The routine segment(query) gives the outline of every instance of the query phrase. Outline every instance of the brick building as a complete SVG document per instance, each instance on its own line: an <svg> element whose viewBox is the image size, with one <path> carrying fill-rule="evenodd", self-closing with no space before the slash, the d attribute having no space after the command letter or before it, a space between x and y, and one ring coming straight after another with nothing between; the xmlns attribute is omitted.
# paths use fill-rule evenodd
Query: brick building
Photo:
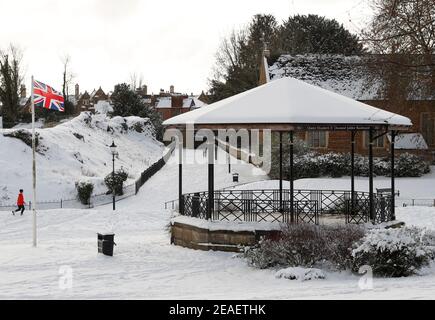
<svg viewBox="0 0 435 320"><path fill-rule="evenodd" d="M88 111L95 112L95 105L100 101L110 101L109 95L104 92L100 86L98 90L94 89L90 94L86 91L82 94L79 90L79 86L77 83L75 86L75 95L69 100L75 105L76 109L76 113L79 113L83 111Z"/></svg>
<svg viewBox="0 0 435 320"><path fill-rule="evenodd" d="M199 108L207 104L205 100L206 100L206 95L202 92L199 96L192 93L190 95L186 94L176 93L173 85L171 85L169 91L165 91L161 89L158 95L153 95L155 94L148 95L146 86L136 89L136 92L141 95L145 102L158 111L161 115L163 120L167 119L180 114Z"/></svg>
<svg viewBox="0 0 435 320"><path fill-rule="evenodd" d="M428 159L435 160L435 92L430 92L425 94L418 90L410 90L410 94L404 99L393 100L386 98L383 92L384 80L378 77L373 77L368 70L365 56L323 55L318 54L300 55L282 55L271 64L267 49L264 56L261 62L259 85L287 76L292 77L376 107L406 116L411 119L413 125L409 133L399 135L396 139L396 149L412 152L423 155ZM306 141L310 147L321 152L333 151L342 152L349 152L350 144L349 132L322 132L311 131L307 132L299 132L298 137ZM384 136L375 141L375 155L380 156L387 155L389 148L389 136ZM368 149L368 134L358 133L357 138L356 151L361 154L366 154Z"/></svg>

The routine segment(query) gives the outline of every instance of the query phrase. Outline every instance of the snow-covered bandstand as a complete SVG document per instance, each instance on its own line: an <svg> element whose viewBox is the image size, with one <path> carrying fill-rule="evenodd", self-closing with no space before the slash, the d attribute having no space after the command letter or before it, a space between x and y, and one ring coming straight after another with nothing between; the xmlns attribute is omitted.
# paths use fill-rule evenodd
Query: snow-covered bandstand
<svg viewBox="0 0 435 320"><path fill-rule="evenodd" d="M279 188L275 190L214 190L214 156L209 154L208 173L208 190L191 194L182 194L182 171L181 156L179 166L179 211L181 215L201 218L211 221L233 220L259 223L274 221L293 223L307 222L319 224L319 219L333 208L339 208L347 223L359 223L366 222L379 223L395 220L394 199L395 189L394 158L394 141L398 132L407 131L412 125L410 119L354 100L292 78L282 78L201 108L166 120L163 124L168 128L173 128L194 130L209 129L215 131L222 129L270 130L279 133L280 153L280 179ZM295 131L349 131L349 149L351 153L351 190L295 190L293 183L293 142ZM391 187L382 194L374 193L373 186L373 143L379 136L390 134L391 140L390 154L391 158ZM355 191L354 173L355 135L360 131L367 131L369 135L369 185L368 192ZM282 145L283 133L288 133L290 141L290 178L290 188L283 190L282 177L282 166L283 158Z"/></svg>

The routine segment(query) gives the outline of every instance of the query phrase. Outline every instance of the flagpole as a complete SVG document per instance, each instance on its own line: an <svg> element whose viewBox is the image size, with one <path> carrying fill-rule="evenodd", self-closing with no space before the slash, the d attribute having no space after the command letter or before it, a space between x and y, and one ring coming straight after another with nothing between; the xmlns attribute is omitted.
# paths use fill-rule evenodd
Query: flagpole
<svg viewBox="0 0 435 320"><path fill-rule="evenodd" d="M31 97L32 119L32 153L33 157L32 164L32 170L33 184L32 210L33 214L33 247L37 247L37 241L36 218L36 168L35 149L36 145L35 140L35 118L34 95L34 80L32 75L31 79L32 83L31 84Z"/></svg>

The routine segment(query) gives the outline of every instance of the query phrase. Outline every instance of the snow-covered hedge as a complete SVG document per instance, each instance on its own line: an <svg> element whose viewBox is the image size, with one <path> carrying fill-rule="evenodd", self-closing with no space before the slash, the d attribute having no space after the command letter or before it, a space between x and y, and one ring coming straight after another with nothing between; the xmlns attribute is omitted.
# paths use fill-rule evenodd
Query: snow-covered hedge
<svg viewBox="0 0 435 320"><path fill-rule="evenodd" d="M433 245L435 244L435 237L429 233L429 235L419 228L409 228L405 227L396 229L375 229L369 230L365 237L357 242L352 252L353 264L352 269L357 272L361 266L366 265L371 267L374 275L393 277L409 276L413 274L422 267L429 264L430 260L434 257Z"/></svg>
<svg viewBox="0 0 435 320"><path fill-rule="evenodd" d="M397 159L395 163L395 172L396 176L401 177L419 177L425 174L430 172L430 167L427 162L424 161L419 157L415 155L407 153L402 153Z"/></svg>
<svg viewBox="0 0 435 320"><path fill-rule="evenodd" d="M321 154L313 152L296 154L294 158L294 173L295 179L306 178L314 178L323 176L338 177L350 175L351 165L351 159L350 154L336 153L332 153ZM407 153L403 153L397 157L395 164L396 176L401 177L418 177L430 172L430 167L423 159L415 155ZM355 155L355 175L360 176L368 176L369 170L369 164L368 157L359 155ZM389 159L379 158L374 158L374 174L380 176L390 176L390 163ZM279 163L277 155L273 155L272 160L272 166L270 176L275 179L279 177ZM289 177L289 168L290 166L288 157L285 157L283 168L285 177Z"/></svg>
<svg viewBox="0 0 435 320"><path fill-rule="evenodd" d="M327 265L335 269L344 269L352 267L351 252L353 244L364 236L364 231L361 227L353 225L320 226L307 224L301 224L297 225L288 225L283 228L281 235L279 239L264 239L256 246L245 249L243 256L247 259L249 264L260 269L275 267L306 267L310 268L321 265Z"/></svg>

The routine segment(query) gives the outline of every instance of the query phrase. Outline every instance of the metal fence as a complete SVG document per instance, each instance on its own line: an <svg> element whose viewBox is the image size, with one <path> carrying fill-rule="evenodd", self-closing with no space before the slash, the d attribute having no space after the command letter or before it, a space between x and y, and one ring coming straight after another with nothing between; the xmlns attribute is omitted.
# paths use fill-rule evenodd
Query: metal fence
<svg viewBox="0 0 435 320"><path fill-rule="evenodd" d="M113 199L112 193L103 193L90 196L89 204L83 204L76 198L55 200L53 201L37 201L37 210L59 209L63 208L80 209L85 209L108 204L112 203ZM123 187L123 195L116 195L115 202L121 200L136 194L135 193L135 183ZM17 209L17 205L0 205L0 211L9 211ZM32 207L32 203L33 202L29 201L25 208L31 211Z"/></svg>
<svg viewBox="0 0 435 320"><path fill-rule="evenodd" d="M435 199L400 199L400 203L401 202L403 207L412 206L418 206L435 207Z"/></svg>
<svg viewBox="0 0 435 320"><path fill-rule="evenodd" d="M37 202L37 209L39 210L56 209L63 208L82 209L91 208L112 203L113 199L112 193L102 193L100 194L92 195L89 200L89 204L83 204L76 198L55 200L53 201L45 201ZM154 163L144 171L142 172L140 177L133 183L123 187L123 195L116 195L115 201L118 201L127 198L136 194L146 181L150 178L163 167L167 160L171 155L175 146L171 146L164 155L164 156ZM17 205L0 205L0 211L11 211L17 209ZM30 201L25 207L29 210L33 207Z"/></svg>
<svg viewBox="0 0 435 320"><path fill-rule="evenodd" d="M146 181L147 181L164 166L167 161L171 155L175 148L175 144L171 144L168 151L166 152L164 156L154 163L148 168L143 172L141 173L140 177L136 180L135 185L135 192L136 194Z"/></svg>
<svg viewBox="0 0 435 320"><path fill-rule="evenodd" d="M350 191L322 190L294 190L293 205L293 217L291 207L290 190L283 190L281 202L279 190L219 190L214 192L213 209L209 210L209 201L207 192L192 193L183 195L183 205L180 213L187 216L222 221L239 221L298 222L319 223L319 218L332 216L341 217L348 223L361 223L369 221L370 204L368 192L355 192L353 202ZM387 195L374 194L374 219L376 223L393 220L391 209L391 197Z"/></svg>

